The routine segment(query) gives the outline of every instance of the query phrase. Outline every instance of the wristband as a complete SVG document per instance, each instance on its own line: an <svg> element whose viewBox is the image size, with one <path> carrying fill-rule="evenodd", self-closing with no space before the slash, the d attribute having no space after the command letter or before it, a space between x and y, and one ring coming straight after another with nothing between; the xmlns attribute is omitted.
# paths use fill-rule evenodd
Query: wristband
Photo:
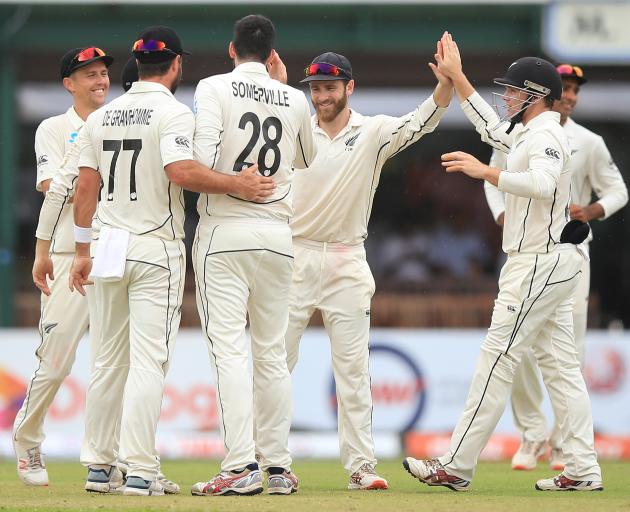
<svg viewBox="0 0 630 512"><path fill-rule="evenodd" d="M74 234L75 242L82 243L91 243L92 239L92 228L86 228L74 225Z"/></svg>

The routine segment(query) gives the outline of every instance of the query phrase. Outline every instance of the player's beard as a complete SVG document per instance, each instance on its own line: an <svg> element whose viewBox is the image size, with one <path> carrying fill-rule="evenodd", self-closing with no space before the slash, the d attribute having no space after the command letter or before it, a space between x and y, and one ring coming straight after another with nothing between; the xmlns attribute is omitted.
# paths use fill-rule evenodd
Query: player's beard
<svg viewBox="0 0 630 512"><path fill-rule="evenodd" d="M313 102L313 105L316 111L318 119L323 122L331 122L347 107L348 97L344 87L343 96L338 100L333 102L330 108L325 111L322 110L317 104Z"/></svg>

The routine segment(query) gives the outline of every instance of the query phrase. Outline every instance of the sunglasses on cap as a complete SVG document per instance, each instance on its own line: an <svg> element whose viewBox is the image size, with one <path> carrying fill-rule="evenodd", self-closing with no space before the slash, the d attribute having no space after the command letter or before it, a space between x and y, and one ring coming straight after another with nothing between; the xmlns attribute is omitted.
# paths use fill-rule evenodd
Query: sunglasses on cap
<svg viewBox="0 0 630 512"><path fill-rule="evenodd" d="M74 62L83 62L99 57L103 57L107 54L103 50L97 47L88 47L79 52L73 59Z"/></svg>
<svg viewBox="0 0 630 512"><path fill-rule="evenodd" d="M557 72L561 75L575 76L579 78L583 78L584 76L583 70L578 66L573 66L569 64L562 64L556 67Z"/></svg>
<svg viewBox="0 0 630 512"><path fill-rule="evenodd" d="M146 40L140 39L135 41L132 49L133 52L167 52L173 54L177 53L166 47L166 43L162 41L151 39Z"/></svg>
<svg viewBox="0 0 630 512"><path fill-rule="evenodd" d="M347 74L343 69L337 66L331 64L321 63L311 63L305 70L305 76L308 77L316 75L320 75L333 76L337 77L342 74Z"/></svg>

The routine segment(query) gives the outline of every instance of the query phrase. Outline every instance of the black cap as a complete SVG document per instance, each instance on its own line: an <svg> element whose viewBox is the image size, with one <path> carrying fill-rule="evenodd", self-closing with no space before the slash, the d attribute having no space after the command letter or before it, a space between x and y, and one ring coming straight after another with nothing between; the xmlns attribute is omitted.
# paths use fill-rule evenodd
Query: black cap
<svg viewBox="0 0 630 512"><path fill-rule="evenodd" d="M320 73L316 73L306 77L300 82L302 83L314 81L335 80L352 80L352 68L349 60L343 55L333 52L327 52L316 57L313 60L311 64L327 64L338 67L340 73L337 76ZM306 68L307 76L309 68Z"/></svg>
<svg viewBox="0 0 630 512"><path fill-rule="evenodd" d="M139 78L138 73L137 63L135 57L131 57L124 66L121 77L123 89L127 92L131 87L134 82L138 81Z"/></svg>
<svg viewBox="0 0 630 512"><path fill-rule="evenodd" d="M172 28L164 26L152 26L146 28L139 34L138 39L134 44L132 51L138 61L142 63L156 63L171 60L177 55L187 54L191 54L183 50L181 39ZM157 42L164 43L164 48L160 49L154 47ZM142 49L143 46L149 48ZM152 41L155 43L148 43Z"/></svg>
<svg viewBox="0 0 630 512"><path fill-rule="evenodd" d="M548 61L538 57L524 57L512 63L503 77L494 79L495 83L500 85L517 87L556 100L561 98L563 88L559 73L556 70L555 66Z"/></svg>
<svg viewBox="0 0 630 512"><path fill-rule="evenodd" d="M89 46L87 47L79 47L71 49L65 53L60 62L60 75L62 79L70 76L75 71L80 68L84 67L97 61L102 61L108 68L114 61L113 57L106 55L104 51L98 48ZM81 56L81 53L91 48L94 48L93 54L94 56L90 58L85 58L85 56Z"/></svg>

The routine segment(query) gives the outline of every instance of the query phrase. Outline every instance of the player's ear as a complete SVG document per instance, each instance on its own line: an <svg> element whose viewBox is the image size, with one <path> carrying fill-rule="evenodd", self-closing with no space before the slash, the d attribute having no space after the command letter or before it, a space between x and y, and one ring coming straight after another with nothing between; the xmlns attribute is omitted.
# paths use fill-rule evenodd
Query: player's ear
<svg viewBox="0 0 630 512"><path fill-rule="evenodd" d="M65 89L72 94L74 91L74 85L72 81L69 77L64 77L62 83Z"/></svg>
<svg viewBox="0 0 630 512"><path fill-rule="evenodd" d="M232 40L229 44L228 51L229 56L233 61L236 57L236 51L233 43Z"/></svg>
<svg viewBox="0 0 630 512"><path fill-rule="evenodd" d="M351 95L353 93L354 89L354 80L350 80L346 85L346 93L347 95Z"/></svg>

